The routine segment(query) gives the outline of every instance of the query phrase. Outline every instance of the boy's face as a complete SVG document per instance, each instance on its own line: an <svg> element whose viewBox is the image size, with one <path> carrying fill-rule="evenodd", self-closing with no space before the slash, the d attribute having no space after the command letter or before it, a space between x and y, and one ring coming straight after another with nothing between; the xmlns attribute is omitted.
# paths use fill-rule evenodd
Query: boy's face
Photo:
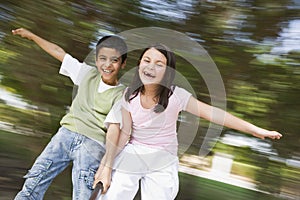
<svg viewBox="0 0 300 200"><path fill-rule="evenodd" d="M100 49L96 58L96 65L98 69L102 76L102 80L107 84L111 85L115 85L118 84L118 74L119 70L124 68L126 63L126 61L122 62L121 56L119 52L115 49L104 47Z"/></svg>

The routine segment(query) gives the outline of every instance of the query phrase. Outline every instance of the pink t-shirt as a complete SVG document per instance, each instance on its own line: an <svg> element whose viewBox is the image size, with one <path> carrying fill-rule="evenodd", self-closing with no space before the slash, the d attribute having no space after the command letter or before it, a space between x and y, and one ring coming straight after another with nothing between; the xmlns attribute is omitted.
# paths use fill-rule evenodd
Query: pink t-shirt
<svg viewBox="0 0 300 200"><path fill-rule="evenodd" d="M169 99L169 103L165 111L160 113L156 113L151 109L146 109L142 107L139 94L133 99L129 103L123 99L122 106L123 104L124 108L130 112L132 119L132 136L129 142L133 144L137 144L144 145L165 150L173 154L173 155L177 155L178 146L177 133L176 129L178 116L179 112L185 110L189 99L192 94L182 88L176 86L173 93Z"/></svg>

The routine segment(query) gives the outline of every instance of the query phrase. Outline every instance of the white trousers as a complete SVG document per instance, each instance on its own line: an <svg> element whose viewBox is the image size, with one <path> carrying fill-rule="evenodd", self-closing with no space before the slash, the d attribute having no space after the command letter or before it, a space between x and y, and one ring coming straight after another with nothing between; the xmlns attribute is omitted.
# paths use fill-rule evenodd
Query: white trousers
<svg viewBox="0 0 300 200"><path fill-rule="evenodd" d="M111 185L106 194L102 195L99 200L133 200L139 188L139 180L141 184L141 194L142 200L174 200L179 190L178 167L178 160L177 156L166 154L160 150L155 150L151 148L140 145L127 144L121 154L121 155L116 158L116 168L113 172ZM137 171L133 171L132 168L124 167L127 164L132 167Z"/></svg>

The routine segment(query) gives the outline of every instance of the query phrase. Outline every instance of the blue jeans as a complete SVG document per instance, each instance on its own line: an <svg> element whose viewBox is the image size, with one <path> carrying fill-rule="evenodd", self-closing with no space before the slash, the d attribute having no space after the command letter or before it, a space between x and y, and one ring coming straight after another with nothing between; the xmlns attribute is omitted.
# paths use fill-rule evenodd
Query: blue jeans
<svg viewBox="0 0 300 200"><path fill-rule="evenodd" d="M40 155L36 160L32 167L24 177L26 179L22 189L15 198L15 200L39 200L43 199L45 192L55 177L60 173L72 162L73 164L72 172L73 194L73 199L83 200L89 198L92 192L92 185L94 180L94 176L99 166L100 161L105 153L105 148L95 141L77 133L75 133L63 127L61 127Z"/></svg>

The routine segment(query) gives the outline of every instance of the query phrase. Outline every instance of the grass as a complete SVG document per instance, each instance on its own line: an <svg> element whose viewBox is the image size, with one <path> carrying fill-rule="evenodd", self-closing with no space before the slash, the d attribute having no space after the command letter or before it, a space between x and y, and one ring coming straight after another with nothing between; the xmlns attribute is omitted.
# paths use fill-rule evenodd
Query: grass
<svg viewBox="0 0 300 200"><path fill-rule="evenodd" d="M281 198L274 197L273 195L267 194L238 187L215 181L182 173L179 174L180 180L180 190L176 200L199 200L197 199L206 200L280 200Z"/></svg>

